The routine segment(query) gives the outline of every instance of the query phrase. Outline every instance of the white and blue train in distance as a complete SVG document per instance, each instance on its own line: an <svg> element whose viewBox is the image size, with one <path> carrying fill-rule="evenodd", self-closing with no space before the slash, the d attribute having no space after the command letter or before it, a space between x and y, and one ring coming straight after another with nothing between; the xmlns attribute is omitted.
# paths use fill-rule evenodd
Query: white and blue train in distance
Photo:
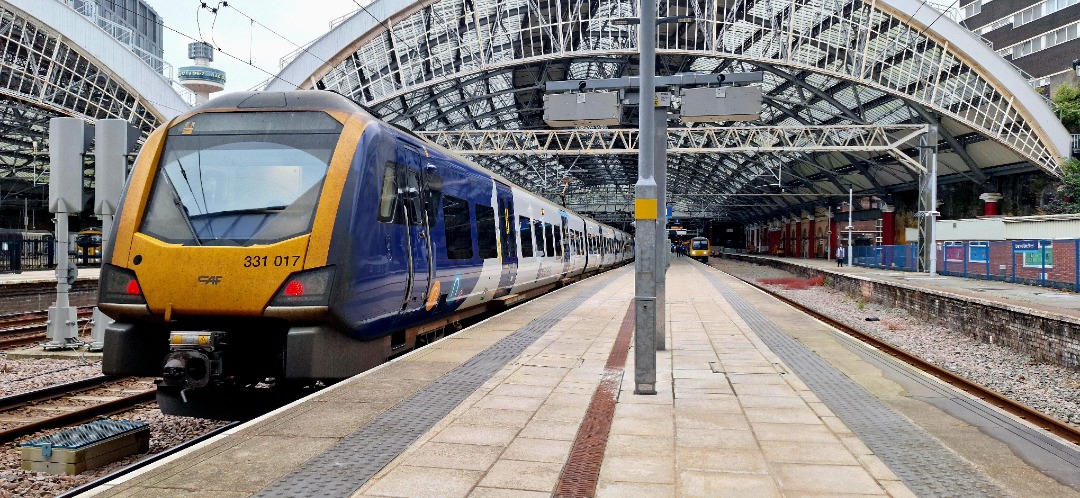
<svg viewBox="0 0 1080 498"><path fill-rule="evenodd" d="M632 236L576 214L510 183L506 179L380 120L337 93L314 91L235 93L216 98L156 129L144 144L127 183L113 232L105 248L99 287L99 308L117 321L105 333L103 367L105 374L158 376L158 400L165 413L222 418L243 418L243 410L300 387L347 378L439 337L446 326L472 315L544 292L567 281L620 265L633 258Z"/></svg>

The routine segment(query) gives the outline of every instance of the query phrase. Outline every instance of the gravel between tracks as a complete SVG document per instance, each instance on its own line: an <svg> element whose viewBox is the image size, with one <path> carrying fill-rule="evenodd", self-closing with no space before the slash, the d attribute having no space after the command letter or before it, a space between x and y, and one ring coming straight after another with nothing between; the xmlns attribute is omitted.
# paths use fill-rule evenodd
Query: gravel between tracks
<svg viewBox="0 0 1080 498"><path fill-rule="evenodd" d="M74 476L63 476L31 472L21 470L21 454L16 444L0 448L0 498L19 497L46 498L61 494L144 458L147 454L132 455L112 464ZM0 357L0 396L7 396L73 381L101 375L101 363L84 360L11 360ZM151 429L150 454L157 453L182 443L226 424L219 421L163 415L154 403L119 417L112 417L148 423ZM45 431L19 439L25 441L46 435L56 431Z"/></svg>
<svg viewBox="0 0 1080 498"><path fill-rule="evenodd" d="M823 286L815 286L799 290L788 290L779 285L768 285L769 288L792 300L884 341L1012 399L1080 428L1080 372L1056 365L1035 362L1030 356L1005 347L980 342L941 326L929 324L910 316L905 310L885 307L871 302L862 302L842 292ZM762 278L776 278L795 277L790 273L770 267L712 258L712 265L726 272L754 282ZM865 321L872 316L880 321Z"/></svg>

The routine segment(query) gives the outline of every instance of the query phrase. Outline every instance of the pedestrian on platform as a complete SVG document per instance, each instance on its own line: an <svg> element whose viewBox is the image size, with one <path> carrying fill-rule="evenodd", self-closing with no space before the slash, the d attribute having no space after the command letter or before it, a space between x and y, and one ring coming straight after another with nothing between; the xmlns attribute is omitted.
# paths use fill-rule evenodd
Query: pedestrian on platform
<svg viewBox="0 0 1080 498"><path fill-rule="evenodd" d="M844 246L838 246L836 250L835 257L838 267L842 267L844 264L844 260L846 256L846 252Z"/></svg>

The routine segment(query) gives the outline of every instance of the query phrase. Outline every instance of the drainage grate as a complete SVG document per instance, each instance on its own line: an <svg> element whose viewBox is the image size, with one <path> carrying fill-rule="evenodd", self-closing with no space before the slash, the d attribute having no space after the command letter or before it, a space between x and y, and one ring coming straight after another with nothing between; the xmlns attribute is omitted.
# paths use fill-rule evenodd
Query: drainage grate
<svg viewBox="0 0 1080 498"><path fill-rule="evenodd" d="M634 301L632 300L627 311L610 354L600 383L595 391L587 411L573 443L569 457L563 469L555 490L554 497L567 497L594 496L600 468L602 462L619 392L634 326Z"/></svg>
<svg viewBox="0 0 1080 498"><path fill-rule="evenodd" d="M958 456L925 431L891 409L878 399L789 335L710 272L698 268L733 307L747 324L850 429L918 496L1008 496L1005 492L967 461Z"/></svg>
<svg viewBox="0 0 1080 498"><path fill-rule="evenodd" d="M584 288L571 298L542 315L444 375L413 395L399 403L287 475L257 493L257 497L281 497L308 496L315 490L323 497L348 497L456 407L506 364L576 308L617 278L623 272L617 271L591 286Z"/></svg>
<svg viewBox="0 0 1080 498"><path fill-rule="evenodd" d="M109 420L98 420L79 426L71 428L46 436L21 443L20 447L40 447L44 450L55 449L77 449L97 443L104 440L138 430L148 425L146 423L127 420Z"/></svg>

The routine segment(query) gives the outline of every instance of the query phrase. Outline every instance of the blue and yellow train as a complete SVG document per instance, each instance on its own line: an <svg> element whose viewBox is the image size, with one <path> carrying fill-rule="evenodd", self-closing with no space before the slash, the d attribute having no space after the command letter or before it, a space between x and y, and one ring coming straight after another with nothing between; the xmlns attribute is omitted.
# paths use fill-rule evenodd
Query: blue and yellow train
<svg viewBox="0 0 1080 498"><path fill-rule="evenodd" d="M634 254L630 235L568 211L436 146L375 118L347 98L327 91L234 93L214 99L150 134L128 180L113 236L105 247L98 306L116 321L105 334L103 368L105 374L160 376L158 398L165 413L237 419L240 405L256 406L265 394L344 379L439 337L444 327L471 315L546 291L564 282L627 262Z"/></svg>

